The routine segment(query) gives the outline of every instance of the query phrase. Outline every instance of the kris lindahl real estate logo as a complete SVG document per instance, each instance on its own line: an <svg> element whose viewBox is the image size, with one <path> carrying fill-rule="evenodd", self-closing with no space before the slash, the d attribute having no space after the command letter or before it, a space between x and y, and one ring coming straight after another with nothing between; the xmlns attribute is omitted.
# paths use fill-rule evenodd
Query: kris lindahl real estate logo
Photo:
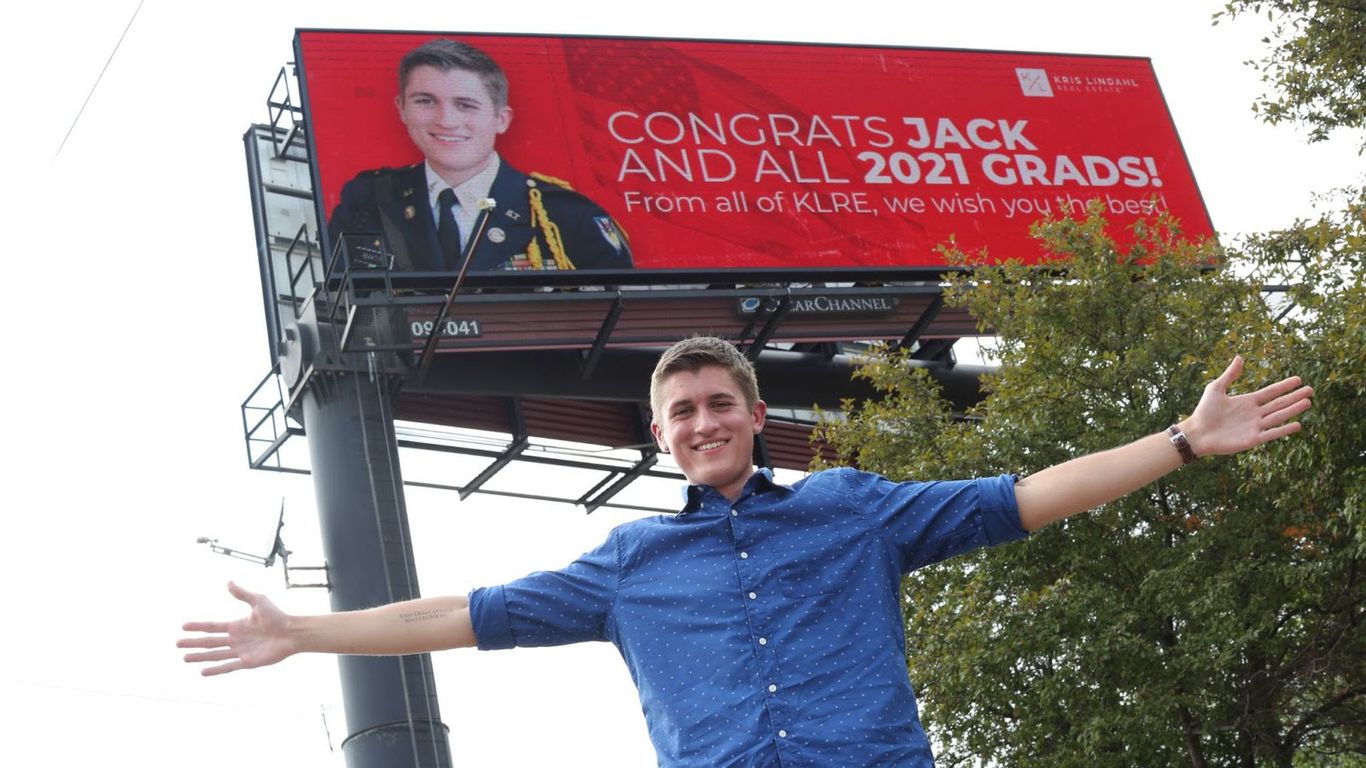
<svg viewBox="0 0 1366 768"><path fill-rule="evenodd" d="M1024 68L1016 68L1015 70L1023 95L1037 97L1050 97L1054 96L1046 71L1042 69Z"/></svg>
<svg viewBox="0 0 1366 768"><path fill-rule="evenodd" d="M1119 93L1125 90L1139 87L1139 83L1135 78L1091 75L1078 75L1070 74L1049 76L1046 70L1038 68L1016 68L1015 70L1023 95L1031 97L1052 97L1057 93Z"/></svg>

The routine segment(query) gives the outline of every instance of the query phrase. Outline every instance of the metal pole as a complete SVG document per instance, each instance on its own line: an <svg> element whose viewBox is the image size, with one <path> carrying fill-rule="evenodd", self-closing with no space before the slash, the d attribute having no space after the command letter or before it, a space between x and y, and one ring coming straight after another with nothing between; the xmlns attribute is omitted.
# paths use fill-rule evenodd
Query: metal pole
<svg viewBox="0 0 1366 768"><path fill-rule="evenodd" d="M362 609L419 596L390 406L399 379L392 375L333 370L312 375L302 401L333 611ZM340 656L339 663L348 731L342 747L348 768L443 768L451 765L447 727L441 722L429 654L399 657Z"/></svg>

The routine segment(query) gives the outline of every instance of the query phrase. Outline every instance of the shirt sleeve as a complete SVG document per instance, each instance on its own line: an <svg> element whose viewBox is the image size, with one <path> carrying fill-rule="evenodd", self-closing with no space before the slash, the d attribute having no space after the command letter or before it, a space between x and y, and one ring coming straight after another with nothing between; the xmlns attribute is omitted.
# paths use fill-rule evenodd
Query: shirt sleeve
<svg viewBox="0 0 1366 768"><path fill-rule="evenodd" d="M469 595L471 619L477 640L477 647L482 650L559 645L592 640L606 640L608 620L617 589L619 560L615 531L604 543L561 570L537 572L503 585L473 590Z"/></svg>
<svg viewBox="0 0 1366 768"><path fill-rule="evenodd" d="M1020 523L1014 488L1017 476L1009 474L974 480L896 483L874 474L861 472L851 479L854 492L851 496L862 513L872 516L874 523L895 549L899 558L900 571L904 574L916 569L980 547L991 546L1027 537Z"/></svg>

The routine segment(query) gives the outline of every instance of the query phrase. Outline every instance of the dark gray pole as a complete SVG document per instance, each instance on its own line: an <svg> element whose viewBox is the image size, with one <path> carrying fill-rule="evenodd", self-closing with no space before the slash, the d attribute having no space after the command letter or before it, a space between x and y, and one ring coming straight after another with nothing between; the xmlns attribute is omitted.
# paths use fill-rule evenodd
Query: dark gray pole
<svg viewBox="0 0 1366 768"><path fill-rule="evenodd" d="M302 403L329 581L332 611L345 611L366 608L419 596L391 411L392 398L400 377L371 370L367 371L341 370L316 371L309 379ZM340 656L339 663L348 730L343 747L347 768L444 768L451 765L447 729L440 718L429 654L398 657Z"/></svg>

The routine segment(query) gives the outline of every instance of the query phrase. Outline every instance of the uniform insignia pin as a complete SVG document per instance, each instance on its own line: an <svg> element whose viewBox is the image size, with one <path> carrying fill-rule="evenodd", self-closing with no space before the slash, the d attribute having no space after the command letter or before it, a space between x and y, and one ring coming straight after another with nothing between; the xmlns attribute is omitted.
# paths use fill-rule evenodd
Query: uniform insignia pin
<svg viewBox="0 0 1366 768"><path fill-rule="evenodd" d="M410 205L404 208L404 218L408 220L414 219L416 215L416 211L415 207Z"/></svg>
<svg viewBox="0 0 1366 768"><path fill-rule="evenodd" d="M624 242L624 238L614 221L609 216L598 216L593 218L598 227L599 233L608 244L618 253L622 253Z"/></svg>
<svg viewBox="0 0 1366 768"><path fill-rule="evenodd" d="M505 211L505 215L510 219L514 221L520 220L521 216L517 211L509 209L510 210Z"/></svg>
<svg viewBox="0 0 1366 768"><path fill-rule="evenodd" d="M495 244L504 242L506 239L506 234L504 230L498 227L492 227L488 230L487 235L488 239Z"/></svg>

